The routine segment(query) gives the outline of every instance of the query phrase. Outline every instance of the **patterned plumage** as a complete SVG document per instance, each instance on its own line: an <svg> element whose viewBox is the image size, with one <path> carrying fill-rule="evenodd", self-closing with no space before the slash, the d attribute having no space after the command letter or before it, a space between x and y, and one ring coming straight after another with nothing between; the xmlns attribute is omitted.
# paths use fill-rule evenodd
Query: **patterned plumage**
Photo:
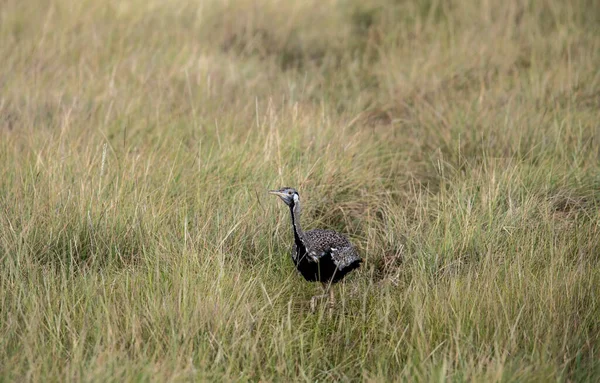
<svg viewBox="0 0 600 383"><path fill-rule="evenodd" d="M299 196L296 190L287 186L279 190L270 191L270 193L279 196L290 208L292 227L295 238L292 259L297 269L307 281L318 281L326 284L335 283L343 279L346 274L360 266L362 260L353 246L346 237L334 231L318 229L303 232L300 225L300 205Z"/></svg>

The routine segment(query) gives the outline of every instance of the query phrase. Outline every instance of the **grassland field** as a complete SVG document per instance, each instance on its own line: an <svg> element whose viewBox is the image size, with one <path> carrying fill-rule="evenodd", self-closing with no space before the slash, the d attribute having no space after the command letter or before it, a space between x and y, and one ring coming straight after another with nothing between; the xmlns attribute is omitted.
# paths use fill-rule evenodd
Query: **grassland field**
<svg viewBox="0 0 600 383"><path fill-rule="evenodd" d="M369 0L230 0L0 0L0 381L7 382L363 381L579 382L600 380L600 2L596 0ZM336 288L338 303L331 319L324 303L312 314L307 303L320 289L297 274L289 255L293 239L287 209L266 190L290 185L301 191L304 229L331 228L348 234L365 263Z"/></svg>

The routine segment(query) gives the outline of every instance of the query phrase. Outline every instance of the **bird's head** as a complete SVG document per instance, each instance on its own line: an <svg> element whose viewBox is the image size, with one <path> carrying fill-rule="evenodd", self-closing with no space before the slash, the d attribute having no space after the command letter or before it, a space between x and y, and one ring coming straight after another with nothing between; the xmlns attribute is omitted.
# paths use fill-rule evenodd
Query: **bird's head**
<svg viewBox="0 0 600 383"><path fill-rule="evenodd" d="M298 202L299 196L298 192L293 188L289 187L284 187L278 190L270 190L269 193L275 195L279 196L283 201L285 203L289 206L292 206L294 203Z"/></svg>

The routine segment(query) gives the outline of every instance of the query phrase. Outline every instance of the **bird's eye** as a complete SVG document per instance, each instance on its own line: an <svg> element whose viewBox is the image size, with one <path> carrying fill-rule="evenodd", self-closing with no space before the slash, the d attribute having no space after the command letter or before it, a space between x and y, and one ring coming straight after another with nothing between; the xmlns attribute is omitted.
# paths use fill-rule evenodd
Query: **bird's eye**
<svg viewBox="0 0 600 383"><path fill-rule="evenodd" d="M288 195L292 195L292 192L290 191L288 191Z"/></svg>

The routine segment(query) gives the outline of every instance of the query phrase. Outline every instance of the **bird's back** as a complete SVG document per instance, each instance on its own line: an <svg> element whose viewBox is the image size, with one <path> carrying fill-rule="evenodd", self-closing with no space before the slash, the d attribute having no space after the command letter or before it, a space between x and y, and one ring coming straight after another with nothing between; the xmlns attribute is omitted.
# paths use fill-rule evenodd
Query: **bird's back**
<svg viewBox="0 0 600 383"><path fill-rule="evenodd" d="M316 280L336 282L342 279L349 272L358 267L362 261L355 248L346 237L332 230L315 229L304 233L304 239L306 246L306 254L298 254L295 246L294 251L294 255L302 257L306 257L310 262L303 267L299 267L298 259L295 259L299 271L304 275L307 280ZM312 276L318 272L321 276Z"/></svg>

